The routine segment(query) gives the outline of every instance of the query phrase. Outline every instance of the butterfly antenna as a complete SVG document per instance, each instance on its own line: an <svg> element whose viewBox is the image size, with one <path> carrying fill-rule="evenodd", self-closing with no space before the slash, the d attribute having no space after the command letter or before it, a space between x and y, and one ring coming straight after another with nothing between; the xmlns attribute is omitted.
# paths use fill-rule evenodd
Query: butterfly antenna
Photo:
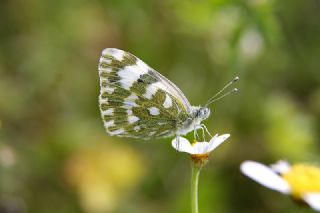
<svg viewBox="0 0 320 213"><path fill-rule="evenodd" d="M205 105L205 107L206 107L212 103L225 97L228 96L228 95L239 91L237 88L235 88L231 90L230 91L225 93L220 96L219 95L229 87L240 79L239 78L238 76L233 79L233 80L228 83L219 91L213 96L211 97Z"/></svg>

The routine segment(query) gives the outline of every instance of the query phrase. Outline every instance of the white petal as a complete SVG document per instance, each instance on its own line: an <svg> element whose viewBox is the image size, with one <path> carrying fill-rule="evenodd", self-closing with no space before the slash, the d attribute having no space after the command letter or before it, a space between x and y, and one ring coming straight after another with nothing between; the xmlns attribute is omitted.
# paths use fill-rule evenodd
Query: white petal
<svg viewBox="0 0 320 213"><path fill-rule="evenodd" d="M281 160L276 163L271 165L270 168L274 171L280 174L282 174L286 173L291 169L291 165L288 162L284 160Z"/></svg>
<svg viewBox="0 0 320 213"><path fill-rule="evenodd" d="M308 193L303 196L303 200L312 208L316 211L320 211L320 193Z"/></svg>
<svg viewBox="0 0 320 213"><path fill-rule="evenodd" d="M192 145L193 147L193 153L191 154L204 154L209 153L208 148L209 150L209 143L207 142L198 142Z"/></svg>
<svg viewBox="0 0 320 213"><path fill-rule="evenodd" d="M210 152L214 150L216 148L228 138L230 137L230 134L225 134L220 136L216 135L211 139L209 143L208 152Z"/></svg>
<svg viewBox="0 0 320 213"><path fill-rule="evenodd" d="M251 161L246 161L241 164L240 168L243 173L247 176L266 187L280 192L285 194L289 194L290 192L290 187L288 183L278 175L270 168L260 163Z"/></svg>
<svg viewBox="0 0 320 213"><path fill-rule="evenodd" d="M176 138L172 140L172 144L173 148L177 150L177 151L191 153L189 154L193 154L193 147L188 140L182 137L179 137L179 143L177 140L177 138Z"/></svg>

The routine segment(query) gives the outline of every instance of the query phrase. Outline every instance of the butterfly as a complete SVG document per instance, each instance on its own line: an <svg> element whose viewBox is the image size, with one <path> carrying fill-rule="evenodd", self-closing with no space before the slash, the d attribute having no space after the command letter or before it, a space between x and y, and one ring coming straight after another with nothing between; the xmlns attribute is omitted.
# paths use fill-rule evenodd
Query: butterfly
<svg viewBox="0 0 320 213"><path fill-rule="evenodd" d="M196 130L206 128L201 122L209 117L210 113L210 109L206 106L191 106L188 100L179 88L175 84L132 54L119 49L111 48L106 48L102 52L98 65L100 84L99 106L105 129L110 136L115 136L147 139L185 135L193 130L196 135Z"/></svg>

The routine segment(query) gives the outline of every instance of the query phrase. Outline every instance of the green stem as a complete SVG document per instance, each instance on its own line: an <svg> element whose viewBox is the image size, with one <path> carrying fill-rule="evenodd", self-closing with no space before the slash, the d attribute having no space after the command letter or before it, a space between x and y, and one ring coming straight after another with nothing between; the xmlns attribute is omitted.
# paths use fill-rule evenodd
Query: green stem
<svg viewBox="0 0 320 213"><path fill-rule="evenodd" d="M194 161L192 161L192 169L191 186L191 203L192 213L197 213L199 212L198 207L198 184L200 172L202 166L201 166L197 163Z"/></svg>

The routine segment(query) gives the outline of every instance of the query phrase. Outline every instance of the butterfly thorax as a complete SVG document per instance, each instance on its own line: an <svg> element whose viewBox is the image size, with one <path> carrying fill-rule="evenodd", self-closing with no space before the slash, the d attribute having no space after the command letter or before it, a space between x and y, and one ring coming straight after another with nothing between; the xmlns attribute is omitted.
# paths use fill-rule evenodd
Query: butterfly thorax
<svg viewBox="0 0 320 213"><path fill-rule="evenodd" d="M177 134L181 135L185 135L190 132L194 130L200 125L203 120L207 119L210 115L210 109L206 107L195 106L191 106L191 111L187 119L183 122L182 126L178 128Z"/></svg>

